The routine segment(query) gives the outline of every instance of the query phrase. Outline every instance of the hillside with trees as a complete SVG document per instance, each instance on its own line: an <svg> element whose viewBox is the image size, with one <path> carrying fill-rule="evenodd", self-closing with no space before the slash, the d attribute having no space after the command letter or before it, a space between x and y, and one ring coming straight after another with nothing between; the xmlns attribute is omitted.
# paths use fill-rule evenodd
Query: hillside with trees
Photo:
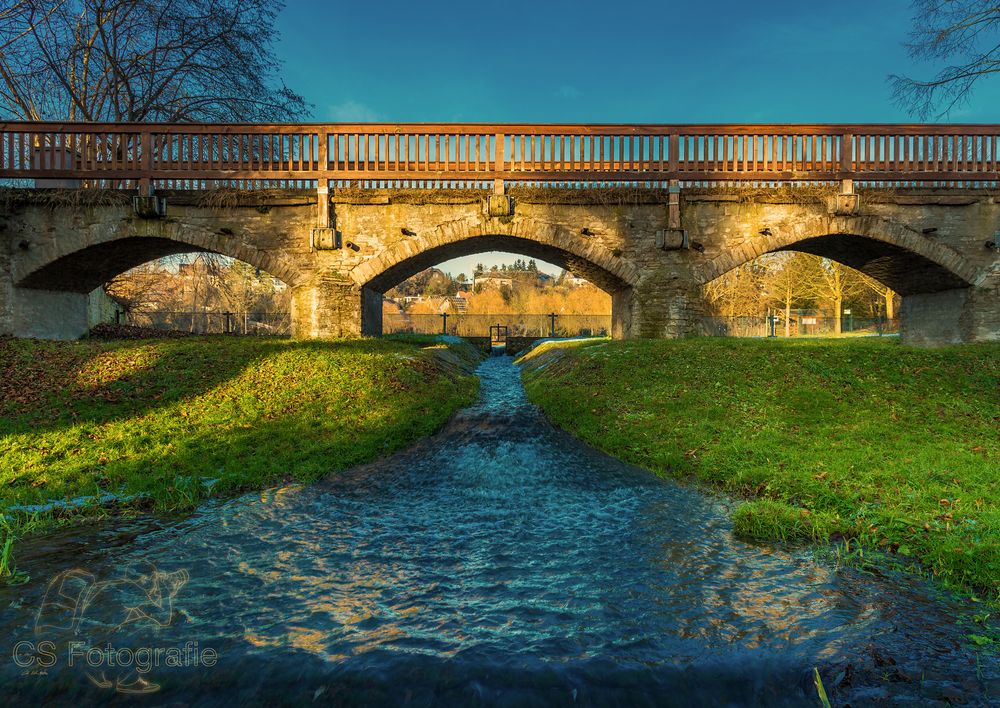
<svg viewBox="0 0 1000 708"><path fill-rule="evenodd" d="M611 315L611 300L607 293L565 271L557 277L540 271L535 260L516 259L512 264L495 265L488 269L480 263L474 268L471 279L464 273L453 276L436 268L427 269L387 292L383 312L389 315L407 314L412 315L449 313L462 314L520 315L527 314Z"/></svg>

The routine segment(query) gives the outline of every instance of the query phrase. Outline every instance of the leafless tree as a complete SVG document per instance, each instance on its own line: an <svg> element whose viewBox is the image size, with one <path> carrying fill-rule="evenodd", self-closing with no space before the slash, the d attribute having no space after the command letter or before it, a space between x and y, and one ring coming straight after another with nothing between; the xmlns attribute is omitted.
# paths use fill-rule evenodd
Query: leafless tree
<svg viewBox="0 0 1000 708"><path fill-rule="evenodd" d="M873 305L873 313L876 317L881 313L889 320L895 319L896 303L898 296L891 288L877 280L866 275L862 274L860 276L863 284L875 298Z"/></svg>
<svg viewBox="0 0 1000 708"><path fill-rule="evenodd" d="M0 10L0 115L30 120L137 121L243 121L287 120L301 117L308 110L303 98L286 87L277 75L280 64L272 49L276 36L275 17L283 6L281 0L14 0L10 7Z"/></svg>
<svg viewBox="0 0 1000 708"><path fill-rule="evenodd" d="M766 276L768 263L755 260L737 267L705 285L705 293L709 303L719 316L731 318L741 316L760 316L766 303L764 297Z"/></svg>
<svg viewBox="0 0 1000 708"><path fill-rule="evenodd" d="M809 298L811 294L810 286L820 265L818 257L800 252L785 252L765 257L770 259L765 280L765 291L770 301L779 306L784 312L784 333L787 338L791 333L791 312L793 304Z"/></svg>
<svg viewBox="0 0 1000 708"><path fill-rule="evenodd" d="M890 76L894 101L920 119L940 117L967 100L975 84L985 76L1000 71L1000 6L993 0L914 0L912 4L914 17L913 24L906 47L910 56L915 60L943 65L934 77L921 80L899 75Z"/></svg>
<svg viewBox="0 0 1000 708"><path fill-rule="evenodd" d="M829 304L832 310L834 329L834 334L838 335L842 333L842 322L843 310L845 302L859 295L864 289L861 273L841 263L828 259L820 259L819 265L808 282L807 287L814 297Z"/></svg>

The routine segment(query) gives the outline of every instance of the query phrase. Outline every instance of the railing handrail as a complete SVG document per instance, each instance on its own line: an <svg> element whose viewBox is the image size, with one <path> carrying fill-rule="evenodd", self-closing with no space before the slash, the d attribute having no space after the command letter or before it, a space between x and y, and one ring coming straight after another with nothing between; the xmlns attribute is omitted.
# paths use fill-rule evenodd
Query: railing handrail
<svg viewBox="0 0 1000 708"><path fill-rule="evenodd" d="M563 133L584 135L593 133L610 134L727 134L734 133L791 135L810 134L840 135L845 133L890 135L903 134L949 135L968 134L995 134L1000 132L1000 124L980 123L793 123L775 124L753 123L684 123L668 124L646 123L440 123L436 122L376 123L327 122L323 123L229 123L207 122L187 123L52 121L0 121L0 131L37 132L111 132L119 130L136 133L151 132L190 133L231 131L254 134L265 134L273 132L390 133L420 133L435 132L488 134L537 131L541 134Z"/></svg>

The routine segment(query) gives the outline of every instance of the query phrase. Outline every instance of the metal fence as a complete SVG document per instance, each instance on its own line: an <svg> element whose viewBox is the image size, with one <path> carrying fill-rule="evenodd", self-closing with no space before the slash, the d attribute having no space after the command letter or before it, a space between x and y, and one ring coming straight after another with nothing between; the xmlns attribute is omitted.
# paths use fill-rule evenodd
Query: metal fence
<svg viewBox="0 0 1000 708"><path fill-rule="evenodd" d="M160 330L179 331L202 334L277 335L290 335L290 314L286 312L250 312L244 313L222 312L191 312L153 311L151 312L129 313L118 318L118 323Z"/></svg>
<svg viewBox="0 0 1000 708"><path fill-rule="evenodd" d="M450 314L387 314L383 316L383 333L447 334L466 337L487 337L493 325L507 326L509 337L551 337L608 336L611 332L611 315L523 314ZM202 334L287 335L292 331L289 312L246 313L154 311L119 315L117 323L154 329ZM879 336L899 333L899 319L845 316L841 321L841 332L837 334L835 317L801 316L790 321L788 335L794 337ZM701 319L701 335L731 337L784 337L786 333L785 322L777 317L758 316L754 317L705 317Z"/></svg>
<svg viewBox="0 0 1000 708"><path fill-rule="evenodd" d="M846 316L841 319L841 332L837 334L835 317L801 316L791 320L787 331L789 336L809 336L818 337L841 336L877 336L899 333L899 319L871 317L866 318ZM755 317L704 317L701 323L702 333L709 336L736 337L751 337L786 336L786 329L784 320L777 317L757 316Z"/></svg>
<svg viewBox="0 0 1000 708"><path fill-rule="evenodd" d="M393 314L383 316L383 332L387 334L396 333L443 333L465 337L488 336L492 325L506 325L509 337L553 337L608 336L611 331L611 315L566 315L534 314Z"/></svg>

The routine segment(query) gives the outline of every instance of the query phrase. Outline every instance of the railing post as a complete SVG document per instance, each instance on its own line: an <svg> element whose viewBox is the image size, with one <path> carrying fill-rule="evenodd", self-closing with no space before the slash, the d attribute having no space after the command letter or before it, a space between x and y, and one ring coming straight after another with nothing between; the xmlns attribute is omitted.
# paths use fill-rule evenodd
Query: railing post
<svg viewBox="0 0 1000 708"><path fill-rule="evenodd" d="M148 197L152 195L152 174L153 168L152 153L153 149L152 144L152 134L150 128L146 128L141 131L139 138L140 166L139 192L140 196Z"/></svg>
<svg viewBox="0 0 1000 708"><path fill-rule="evenodd" d="M670 179L675 180L678 178L679 166L679 136L675 133L671 133L668 137L668 170Z"/></svg>
<svg viewBox="0 0 1000 708"><path fill-rule="evenodd" d="M854 165L853 134L846 133L841 136L841 140L838 169L838 176L843 180L847 180L852 179L854 172ZM853 193L853 188L847 193Z"/></svg>
<svg viewBox="0 0 1000 708"><path fill-rule="evenodd" d="M505 142L503 133L497 133L495 137L494 164L494 170L497 172L503 172L505 168Z"/></svg>
<svg viewBox="0 0 1000 708"><path fill-rule="evenodd" d="M494 171L501 175L494 180L494 194L500 195L504 195L504 183L502 174L505 170L505 137L503 133L497 133L495 137L494 164Z"/></svg>

